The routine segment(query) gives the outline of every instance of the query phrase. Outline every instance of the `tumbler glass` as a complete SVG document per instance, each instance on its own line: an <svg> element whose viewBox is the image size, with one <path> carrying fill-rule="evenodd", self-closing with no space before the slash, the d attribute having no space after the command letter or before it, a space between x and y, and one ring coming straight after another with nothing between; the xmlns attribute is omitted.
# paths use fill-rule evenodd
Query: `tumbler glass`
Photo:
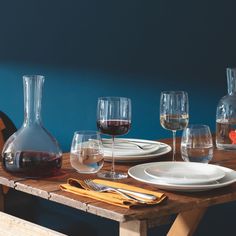
<svg viewBox="0 0 236 236"><path fill-rule="evenodd" d="M190 125L186 128L184 130L182 135L181 144L181 151L182 159L185 161L195 162L208 163L212 160L213 156L213 144L211 132L209 126L199 124L201 125Z"/></svg>
<svg viewBox="0 0 236 236"><path fill-rule="evenodd" d="M104 162L104 155L103 148L100 135L97 131L76 131L74 134L71 147L70 156L70 162L72 167L80 173L89 174L98 172L102 167Z"/></svg>

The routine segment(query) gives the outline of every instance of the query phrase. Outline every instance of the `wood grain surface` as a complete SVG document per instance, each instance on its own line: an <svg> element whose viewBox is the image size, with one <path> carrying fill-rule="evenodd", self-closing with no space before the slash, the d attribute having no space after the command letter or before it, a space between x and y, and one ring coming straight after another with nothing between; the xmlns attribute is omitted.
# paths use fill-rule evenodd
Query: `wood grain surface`
<svg viewBox="0 0 236 236"><path fill-rule="evenodd" d="M63 159L63 164L60 175L54 177L39 179L28 179L18 176L14 176L6 172L0 166L0 184L16 189L16 190L24 192L65 205L87 212L123 223L127 221L145 220L150 224L155 224L155 221L160 221L161 218L166 218L171 215L185 211L190 211L196 208L205 208L212 205L224 203L236 200L236 183L230 185L226 187L208 191L195 193L183 193L167 191L164 191L148 184L137 181L130 177L119 182L121 182L148 189L165 193L169 198L161 204L156 206L144 207L136 209L125 209L85 197L80 196L60 190L59 185L66 182L69 177L76 178L97 178L95 174L87 175L77 173L71 166L69 160L69 154L64 154ZM214 149L214 157L211 163L216 163L222 166L228 167L236 170L236 152L222 151ZM122 164L117 162L116 169L126 172L132 166L139 163ZM172 157L171 152L163 156L155 158L148 161L170 161ZM181 160L179 146L179 139L177 139L177 160ZM111 163L108 162L104 164L103 170L104 169L110 170ZM160 140L171 145L172 140L170 139Z"/></svg>

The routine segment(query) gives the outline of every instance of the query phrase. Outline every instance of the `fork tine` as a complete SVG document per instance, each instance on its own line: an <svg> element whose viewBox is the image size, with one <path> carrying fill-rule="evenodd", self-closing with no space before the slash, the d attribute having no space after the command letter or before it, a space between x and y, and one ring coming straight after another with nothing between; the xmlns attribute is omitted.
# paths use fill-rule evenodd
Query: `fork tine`
<svg viewBox="0 0 236 236"><path fill-rule="evenodd" d="M97 185L92 182L92 179L85 179L84 181L90 189L95 191L99 191L100 189Z"/></svg>
<svg viewBox="0 0 236 236"><path fill-rule="evenodd" d="M84 181L87 185L90 181L91 183L91 179L86 179Z"/></svg>
<svg viewBox="0 0 236 236"><path fill-rule="evenodd" d="M91 179L85 179L84 182L88 187L90 187L89 183L91 182Z"/></svg>

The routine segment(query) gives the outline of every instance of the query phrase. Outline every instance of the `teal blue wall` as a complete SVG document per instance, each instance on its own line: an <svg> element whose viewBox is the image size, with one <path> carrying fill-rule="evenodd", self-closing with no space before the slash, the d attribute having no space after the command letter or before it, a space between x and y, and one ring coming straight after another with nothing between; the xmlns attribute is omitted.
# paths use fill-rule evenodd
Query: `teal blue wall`
<svg viewBox="0 0 236 236"><path fill-rule="evenodd" d="M68 152L73 132L79 129L96 129L95 123L96 115L96 103L99 96L111 95L131 97L133 106L132 128L128 136L155 139L171 136L170 132L163 130L159 123L159 98L161 90L185 90L189 92L190 108L190 123L208 123L214 133L215 127L215 111L218 100L226 93L226 84L225 67L236 65L236 55L234 51L236 36L234 29L234 1L215 2L207 1L134 1L98 1L94 0L82 1L71 1L67 2L60 0L54 1L10 0L3 3L0 8L0 27L1 31L0 44L0 92L1 109L9 114L18 127L23 123L23 97L22 74L42 74L46 76L42 105L42 114L44 126L57 138L63 150Z"/></svg>
<svg viewBox="0 0 236 236"><path fill-rule="evenodd" d="M0 109L9 115L19 129L23 120L23 94L22 75L27 74L41 74L46 76L45 84L43 92L42 111L43 124L57 139L61 145L63 151L69 151L73 132L80 129L96 129L96 105L98 96L127 96L131 98L133 107L132 128L127 137L154 139L171 137L171 133L162 129L159 123L159 98L161 90L185 90L189 93L190 111L190 123L204 123L210 125L212 132L215 132L215 114L217 102L227 91L225 69L236 65L235 44L236 46L235 13L236 2L232 0L219 1L201 0L196 1L154 0L147 1L141 0L116 1L94 0L81 1L45 0L9 0L0 2Z"/></svg>
<svg viewBox="0 0 236 236"><path fill-rule="evenodd" d="M18 64L2 64L0 67L0 80L4 82L4 86L0 86L0 99L1 109L7 113L12 119L18 128L22 125L23 117L23 91L22 74L36 73L46 75L43 93L42 106L42 117L44 126L55 136L61 145L64 152L69 151L72 135L75 130L88 129L96 129L96 106L98 97L107 95L124 96L129 96L132 100L132 128L127 137L154 139L158 139L166 137L171 137L171 132L165 130L160 126L159 119L159 99L161 90L185 90L189 92L190 114L190 123L204 123L210 125L213 133L215 130L215 112L217 103L220 97L226 93L226 87L225 68L219 69L219 74L216 75L214 69L211 75L207 75L203 72L193 71L192 74L186 75L184 71L178 74L169 75L170 71L165 74L134 73L115 71L97 71L93 69L60 68L41 65L37 66L33 65L24 65ZM176 133L180 135L181 131Z"/></svg>

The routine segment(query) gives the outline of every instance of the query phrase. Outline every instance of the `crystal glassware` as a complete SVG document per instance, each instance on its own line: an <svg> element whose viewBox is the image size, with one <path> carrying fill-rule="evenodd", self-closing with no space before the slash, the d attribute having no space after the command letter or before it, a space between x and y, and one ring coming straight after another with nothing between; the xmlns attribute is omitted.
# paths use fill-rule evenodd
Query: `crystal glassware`
<svg viewBox="0 0 236 236"><path fill-rule="evenodd" d="M95 173L99 171L102 167L104 162L104 157L103 146L101 140L100 134L96 131L90 131L86 130L84 131L76 131L74 134L71 146L70 155L70 162L72 167L80 173L87 174Z"/></svg>
<svg viewBox="0 0 236 236"><path fill-rule="evenodd" d="M231 150L236 150L236 68L227 68L227 76L228 94L221 98L217 106L216 115L216 146L218 149Z"/></svg>
<svg viewBox="0 0 236 236"><path fill-rule="evenodd" d="M24 100L24 122L20 129L10 136L3 147L2 154L2 161L3 167L6 171L17 174L21 174L25 177L38 177L56 175L58 174L62 164L62 153L57 140L43 127L41 116L41 109L42 91L44 80L44 76L38 75L31 75L29 76L23 76Z"/></svg>
<svg viewBox="0 0 236 236"><path fill-rule="evenodd" d="M187 92L183 91L163 91L162 93L161 91L160 102L160 123L162 127L168 130L172 130L173 136L173 151L172 160L175 161L176 145L176 131L178 130L182 130L188 125L189 117L189 111L188 96Z"/></svg>
<svg viewBox="0 0 236 236"><path fill-rule="evenodd" d="M213 156L213 144L211 132L209 126L205 125L197 124L192 124L185 128L182 135L181 144L181 151L182 159L186 161L195 162L208 163L212 160Z"/></svg>
<svg viewBox="0 0 236 236"><path fill-rule="evenodd" d="M117 136L126 134L130 130L131 124L131 101L129 98L121 97L102 97L98 99L97 110L97 126L99 131L103 134L112 136L112 164L111 171L103 172L99 172L98 175L99 177L107 179L120 179L127 178L127 173L124 173L115 171L115 164L114 151L115 137Z"/></svg>

